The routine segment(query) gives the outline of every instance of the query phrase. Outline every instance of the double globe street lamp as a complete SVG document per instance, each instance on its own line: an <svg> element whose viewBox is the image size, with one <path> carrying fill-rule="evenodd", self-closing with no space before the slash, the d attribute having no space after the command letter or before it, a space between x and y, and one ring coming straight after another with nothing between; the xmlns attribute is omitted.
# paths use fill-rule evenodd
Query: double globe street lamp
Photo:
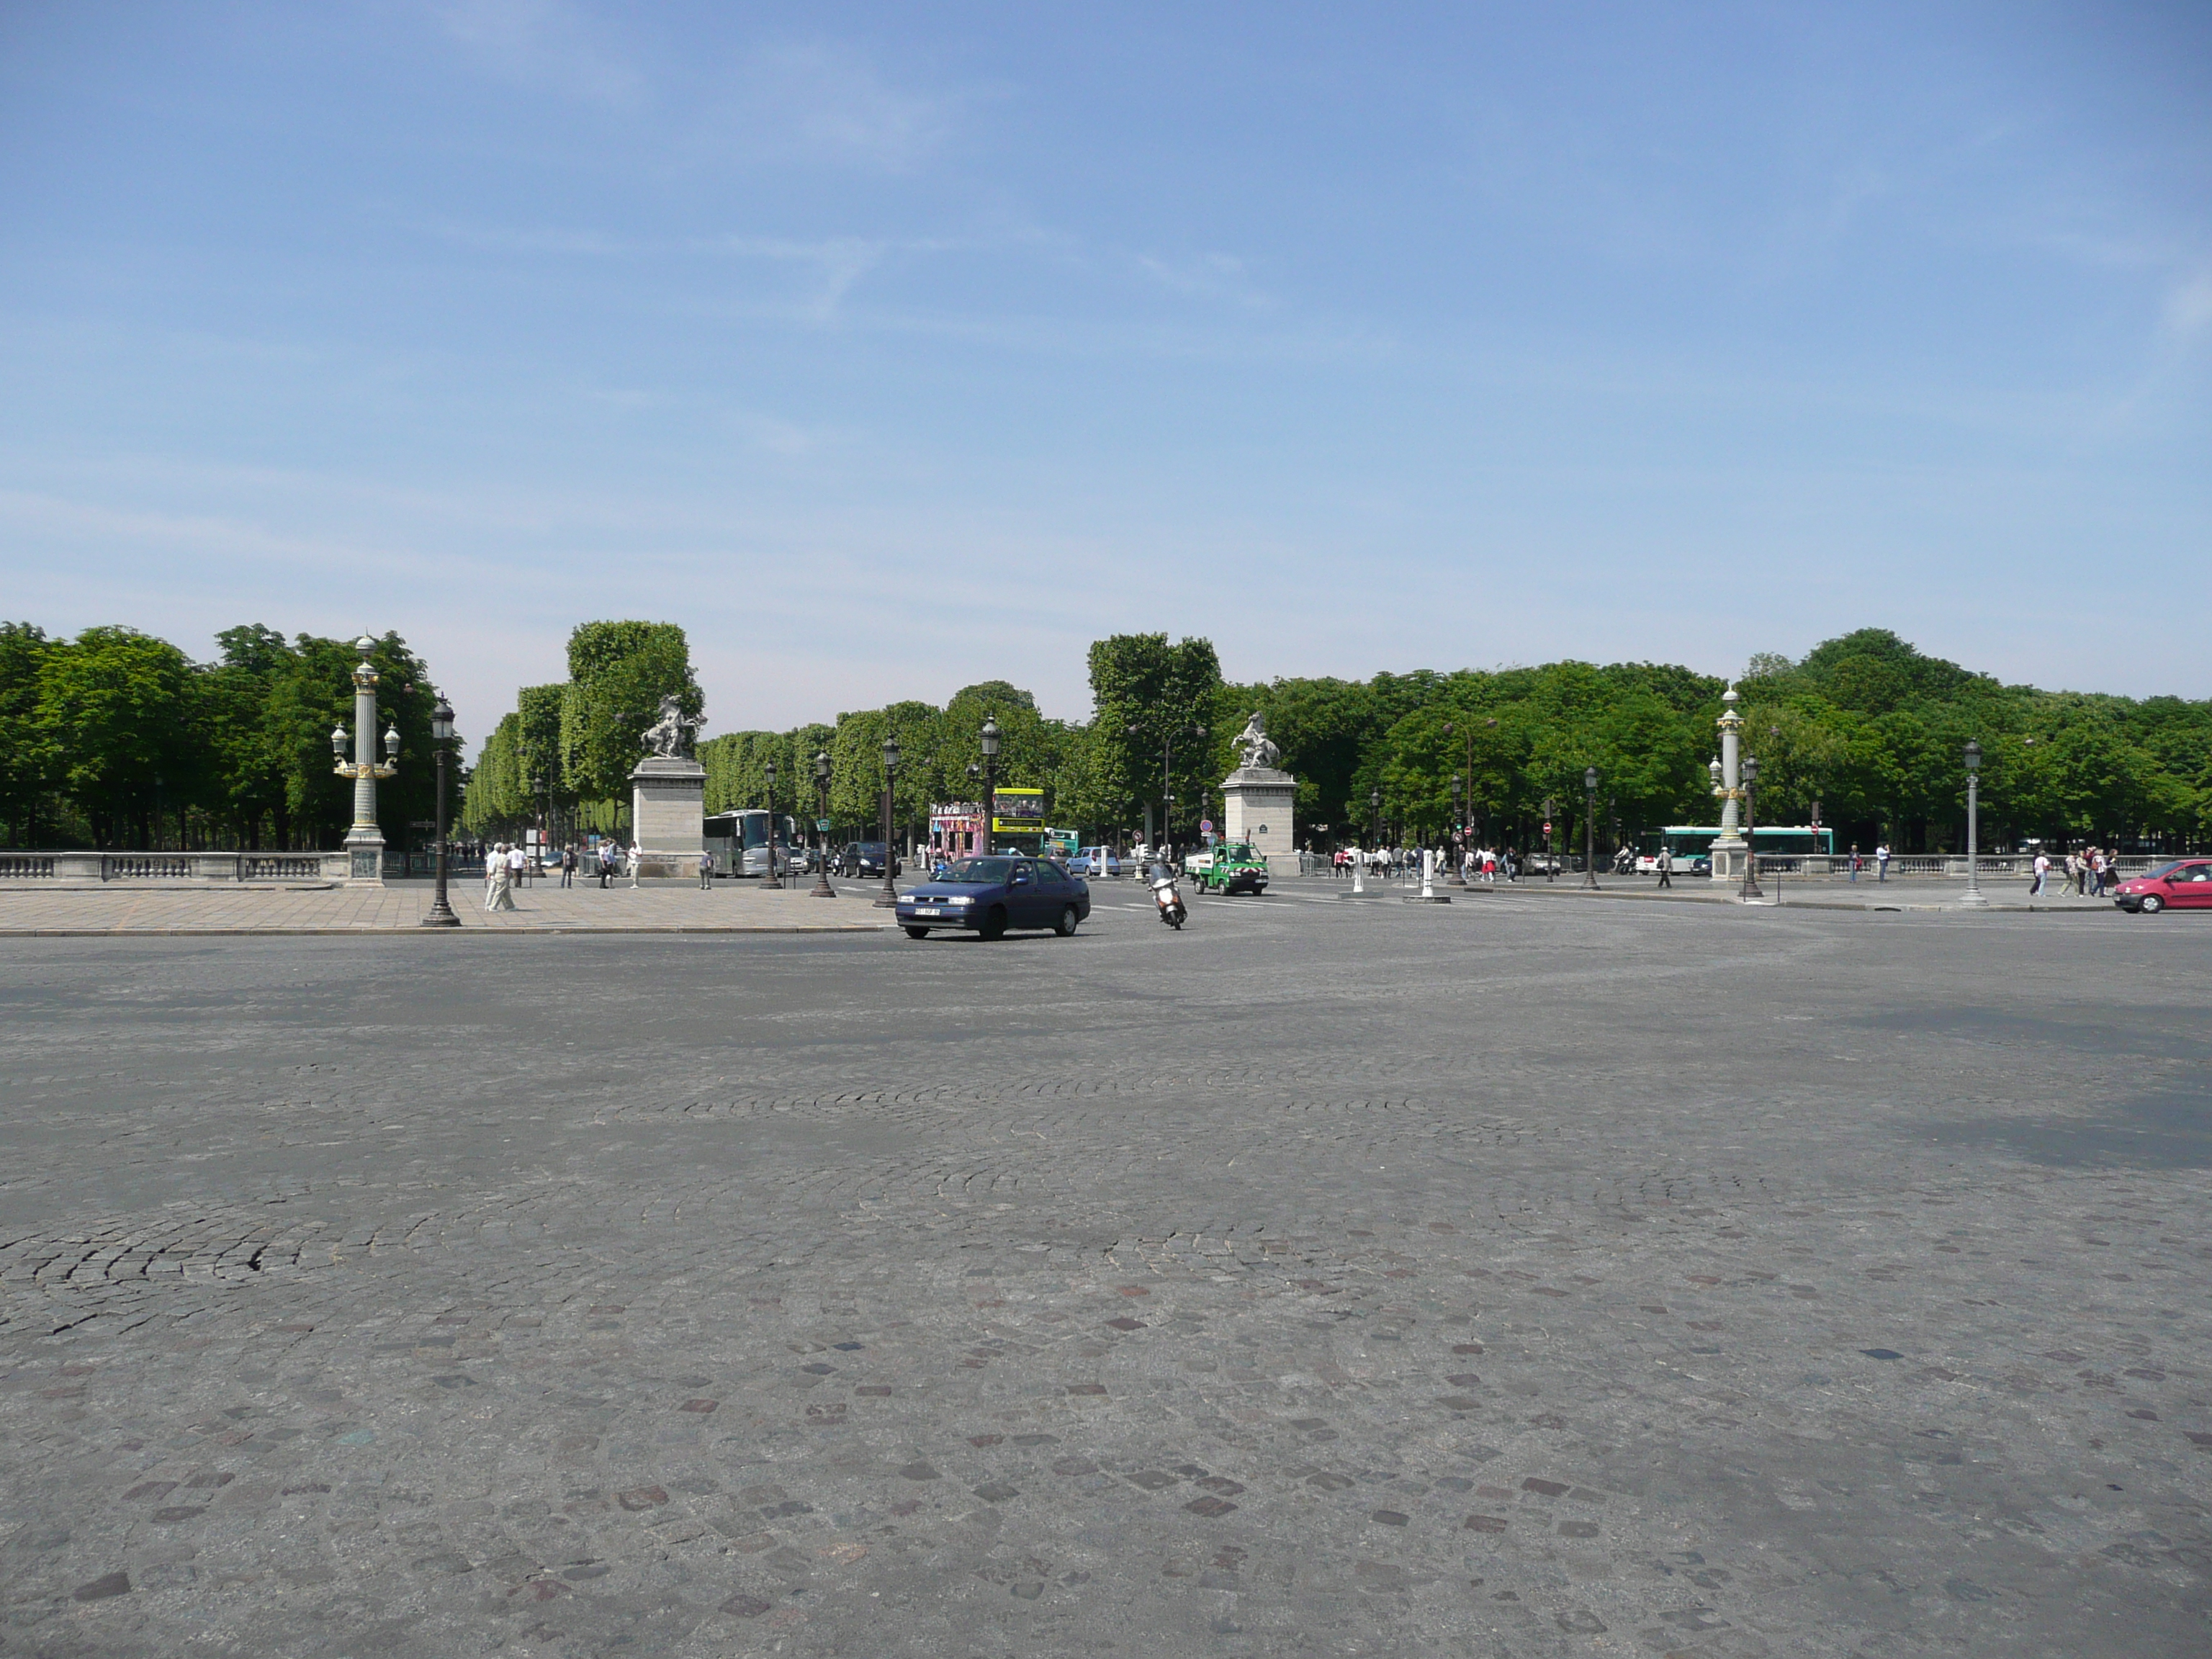
<svg viewBox="0 0 2212 1659"><path fill-rule="evenodd" d="M428 914L421 919L421 926L455 928L461 925L448 900L448 805L447 759L454 738L454 710L441 696L432 712L431 722L435 782L434 901Z"/></svg>
<svg viewBox="0 0 2212 1659"><path fill-rule="evenodd" d="M1741 761L1740 769L1744 805L1744 831L1746 844L1745 868L1739 898L1746 901L1763 898L1763 892L1757 879L1757 859L1753 833L1755 826L1754 787L1759 769L1758 759L1754 755L1745 755Z"/></svg>
<svg viewBox="0 0 2212 1659"><path fill-rule="evenodd" d="M1585 874L1584 889L1598 890L1595 860L1595 814L1599 775L1596 768L1593 765L1586 767L1584 776L1586 796L1585 824Z"/></svg>
<svg viewBox="0 0 2212 1659"><path fill-rule="evenodd" d="M994 719L988 716L979 733L983 762L983 780L982 798L980 803L981 832L981 852L988 856L994 850L995 803L995 775L1001 739L1000 731Z"/></svg>

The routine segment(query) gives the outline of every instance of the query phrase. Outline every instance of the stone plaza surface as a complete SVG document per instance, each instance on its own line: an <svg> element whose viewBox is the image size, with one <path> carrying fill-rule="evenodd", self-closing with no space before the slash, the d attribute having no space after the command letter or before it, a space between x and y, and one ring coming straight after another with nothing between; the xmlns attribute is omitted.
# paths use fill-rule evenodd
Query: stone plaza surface
<svg viewBox="0 0 2212 1659"><path fill-rule="evenodd" d="M1174 935L1113 886L1077 938L486 936L459 953L428 937L3 939L0 1227L0 1557L6 1655L2202 1654L2212 1641L2212 1243L2207 920L1844 913L1645 903L1203 901Z"/></svg>

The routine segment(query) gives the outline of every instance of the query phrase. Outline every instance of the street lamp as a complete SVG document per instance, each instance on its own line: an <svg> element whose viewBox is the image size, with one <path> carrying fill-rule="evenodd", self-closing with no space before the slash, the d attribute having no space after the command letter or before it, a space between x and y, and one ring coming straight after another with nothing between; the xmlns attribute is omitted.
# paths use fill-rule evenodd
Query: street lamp
<svg viewBox="0 0 2212 1659"><path fill-rule="evenodd" d="M981 802L981 853L987 856L994 851L995 800L995 773L1001 738L1000 731L994 719L988 716L979 732L984 768L983 797Z"/></svg>
<svg viewBox="0 0 2212 1659"><path fill-rule="evenodd" d="M380 764L375 755L378 672L368 659L376 643L366 635L354 642L362 657L352 674L355 693L354 759L346 760L347 734L341 725L331 733L335 775L352 778L355 783L355 817L344 842L349 858L348 885L381 886L384 839L377 822L375 781L394 775L400 739L395 726L387 728L383 739L386 758Z"/></svg>
<svg viewBox="0 0 2212 1659"><path fill-rule="evenodd" d="M1746 849L1744 877L1739 896L1741 900L1762 899L1763 894L1757 879L1755 836L1754 787L1759 771L1759 763L1756 756L1747 755L1741 759L1740 773L1743 793Z"/></svg>
<svg viewBox="0 0 2212 1659"><path fill-rule="evenodd" d="M767 871L763 890L781 890L783 885L777 866L776 852L776 828L775 789L778 770L772 757L764 763L768 822L766 836Z"/></svg>
<svg viewBox="0 0 2212 1659"><path fill-rule="evenodd" d="M812 764L817 799L817 821L816 831L818 846L819 868L817 883L810 896L833 898L837 896L829 879L828 831L824 826L829 817L828 794L833 764L826 751L818 751Z"/></svg>
<svg viewBox="0 0 2212 1659"><path fill-rule="evenodd" d="M1978 786L1982 751L1978 741L1970 739L1964 746L1963 757L1967 775L1967 822L1966 843L1967 889L1960 902L1970 904L1983 904L1987 902L1978 886Z"/></svg>
<svg viewBox="0 0 2212 1659"><path fill-rule="evenodd" d="M1455 773L1451 777L1455 831L1451 839L1455 850L1452 870L1448 879L1449 884L1463 888L1468 885L1464 872L1466 848L1466 817L1462 805L1462 791L1466 780L1462 774Z"/></svg>
<svg viewBox="0 0 2212 1659"><path fill-rule="evenodd" d="M1586 796L1585 826L1585 879L1583 885L1586 889L1595 890L1599 887L1595 874L1594 830L1596 793L1599 779L1598 770L1593 766L1586 767L1584 776Z"/></svg>
<svg viewBox="0 0 2212 1659"><path fill-rule="evenodd" d="M883 744L882 754L884 778L881 819L884 846L882 891L874 902L875 908L895 908L897 901L894 878L895 851L893 845L893 822L895 776L901 756L896 736L888 736Z"/></svg>
<svg viewBox="0 0 2212 1659"><path fill-rule="evenodd" d="M1371 787L1370 798L1372 837L1378 850L1382 841L1382 823L1380 811L1382 801L1382 795L1378 786Z"/></svg>
<svg viewBox="0 0 2212 1659"><path fill-rule="evenodd" d="M461 924L448 901L447 755L454 736L454 711L442 697L432 710L431 726L435 775L435 833L434 868L435 894L433 905L420 923L425 927L457 927Z"/></svg>

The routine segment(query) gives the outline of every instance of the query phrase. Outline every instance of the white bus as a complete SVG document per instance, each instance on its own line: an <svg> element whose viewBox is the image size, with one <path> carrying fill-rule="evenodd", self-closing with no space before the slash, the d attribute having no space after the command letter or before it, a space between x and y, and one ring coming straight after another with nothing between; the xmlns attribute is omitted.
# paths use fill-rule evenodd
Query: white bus
<svg viewBox="0 0 2212 1659"><path fill-rule="evenodd" d="M704 848L713 858L717 876L765 877L769 867L770 815L763 809L747 809L708 816L703 822ZM777 870L788 875L797 866L793 848L798 844L796 822L789 814L777 814L775 820L774 855ZM804 861L803 847L796 860Z"/></svg>

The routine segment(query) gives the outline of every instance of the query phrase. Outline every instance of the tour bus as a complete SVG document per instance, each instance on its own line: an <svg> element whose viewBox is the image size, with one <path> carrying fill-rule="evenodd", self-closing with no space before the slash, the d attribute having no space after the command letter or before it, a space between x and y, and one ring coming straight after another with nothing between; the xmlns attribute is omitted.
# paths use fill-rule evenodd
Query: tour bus
<svg viewBox="0 0 2212 1659"><path fill-rule="evenodd" d="M1635 860L1638 872L1648 874L1656 870L1658 853L1662 846L1671 855L1673 868L1679 872L1703 872L1710 869L1710 845L1723 833L1720 825L1704 826L1669 826L1644 837L1644 845ZM1752 831L1753 849L1758 855L1832 855L1832 830L1826 826L1757 824Z"/></svg>
<svg viewBox="0 0 2212 1659"><path fill-rule="evenodd" d="M703 822L704 848L713 858L717 876L765 877L768 870L770 814L763 809L749 809L708 816ZM788 874L794 867L793 847L799 845L795 819L788 814L776 814L775 821L775 855L778 870ZM742 847L743 867L737 862Z"/></svg>

